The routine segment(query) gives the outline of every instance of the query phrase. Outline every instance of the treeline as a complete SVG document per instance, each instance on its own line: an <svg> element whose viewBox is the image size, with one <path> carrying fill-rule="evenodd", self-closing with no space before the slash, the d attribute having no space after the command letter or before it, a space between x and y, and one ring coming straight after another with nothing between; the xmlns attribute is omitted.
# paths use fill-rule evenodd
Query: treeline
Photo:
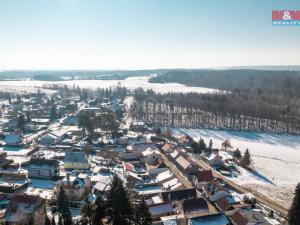
<svg viewBox="0 0 300 225"><path fill-rule="evenodd" d="M61 76L56 75L40 74L38 75L34 75L33 78L34 80L47 81L63 81L63 78L59 77Z"/></svg>
<svg viewBox="0 0 300 225"><path fill-rule="evenodd" d="M300 71L278 71L256 70L172 70L158 76L150 78L150 82L157 83L172 83L174 82L184 84L190 86L204 87L217 89L230 91L241 90L258 90L261 92L282 93L300 96Z"/></svg>
<svg viewBox="0 0 300 225"><path fill-rule="evenodd" d="M231 129L242 130L281 132L292 133L296 134L300 133L300 121L299 100L295 98L293 99L284 96L276 95L270 95L265 98L255 91L251 91L247 93L241 92L235 92L224 94L199 94L195 93L181 94L172 93L166 94L155 94L151 92L145 92L141 90L136 90L135 95L136 101L132 109L132 115L137 120L142 120L155 126L172 126L176 127L205 128Z"/></svg>

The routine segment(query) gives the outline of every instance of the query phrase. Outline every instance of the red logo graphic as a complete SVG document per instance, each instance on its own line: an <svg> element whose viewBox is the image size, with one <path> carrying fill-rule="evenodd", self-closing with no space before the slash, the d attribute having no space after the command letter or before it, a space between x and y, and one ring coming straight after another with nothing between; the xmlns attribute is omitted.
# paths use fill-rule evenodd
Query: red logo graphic
<svg viewBox="0 0 300 225"><path fill-rule="evenodd" d="M300 10L273 10L272 13L272 20L300 20Z"/></svg>

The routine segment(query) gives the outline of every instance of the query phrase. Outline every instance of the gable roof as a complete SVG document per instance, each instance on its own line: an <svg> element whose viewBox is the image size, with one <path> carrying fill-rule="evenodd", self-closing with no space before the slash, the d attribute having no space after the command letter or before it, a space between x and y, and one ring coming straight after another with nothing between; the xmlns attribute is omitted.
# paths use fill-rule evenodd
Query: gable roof
<svg viewBox="0 0 300 225"><path fill-rule="evenodd" d="M181 156L179 156L176 160L176 161L179 165L181 167L184 169L186 169L191 165L190 162Z"/></svg>
<svg viewBox="0 0 300 225"><path fill-rule="evenodd" d="M248 220L238 211L237 211L230 216L231 221L235 223L237 225L246 225L248 224Z"/></svg>
<svg viewBox="0 0 300 225"><path fill-rule="evenodd" d="M86 156L83 152L66 152L65 155L64 159L64 163L69 163L67 162L74 163L88 163L88 160Z"/></svg>
<svg viewBox="0 0 300 225"><path fill-rule="evenodd" d="M228 220L224 213L220 214L214 214L206 216L204 216L193 218L189 221L191 221L191 225L224 225L228 224Z"/></svg>
<svg viewBox="0 0 300 225"><path fill-rule="evenodd" d="M162 196L163 201L180 201L186 199L195 198L197 197L196 190L193 188L189 189L178 190L163 192L161 194L161 198Z"/></svg>
<svg viewBox="0 0 300 225"><path fill-rule="evenodd" d="M196 177L198 182L208 182L213 180L214 178L211 170L199 170L198 172L197 170Z"/></svg>
<svg viewBox="0 0 300 225"><path fill-rule="evenodd" d="M229 202L223 197L218 200L216 202L217 207L221 210L225 212L226 211L233 209L233 208Z"/></svg>
<svg viewBox="0 0 300 225"><path fill-rule="evenodd" d="M49 159L45 159L31 158L28 164L29 165L43 165L54 166L58 166L59 164L60 163L56 160Z"/></svg>
<svg viewBox="0 0 300 225"><path fill-rule="evenodd" d="M182 204L182 206L184 213L195 213L208 212L209 208L208 209L208 205L204 198L194 198L192 199L185 199Z"/></svg>
<svg viewBox="0 0 300 225"><path fill-rule="evenodd" d="M170 202L161 202L163 203L152 204L148 206L150 214L153 216L158 215L169 213L173 212L173 210L172 206Z"/></svg>

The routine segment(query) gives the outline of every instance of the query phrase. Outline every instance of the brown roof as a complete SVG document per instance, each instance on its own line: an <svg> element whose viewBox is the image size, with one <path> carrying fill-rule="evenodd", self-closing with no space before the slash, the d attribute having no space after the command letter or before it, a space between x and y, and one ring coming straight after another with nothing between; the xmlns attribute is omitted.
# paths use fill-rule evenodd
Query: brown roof
<svg viewBox="0 0 300 225"><path fill-rule="evenodd" d="M167 143L166 144L165 143L161 149L164 151L166 151L170 149L170 148L174 148L173 147L171 144Z"/></svg>
<svg viewBox="0 0 300 225"><path fill-rule="evenodd" d="M225 212L226 211L233 209L233 208L228 201L224 198L220 198L216 203L217 207L221 210Z"/></svg>
<svg viewBox="0 0 300 225"><path fill-rule="evenodd" d="M182 206L184 213L190 213L207 212L209 210L207 202L202 198L196 198L192 199L185 199L182 204Z"/></svg>
<svg viewBox="0 0 300 225"><path fill-rule="evenodd" d="M59 165L59 161L51 159L43 159L35 158L31 158L29 162L29 166L30 164L39 165L44 165L53 166L57 166Z"/></svg>
<svg viewBox="0 0 300 225"><path fill-rule="evenodd" d="M237 212L233 213L230 217L231 221L236 225L247 225L248 221L238 210Z"/></svg>
<svg viewBox="0 0 300 225"><path fill-rule="evenodd" d="M201 171L199 170L196 174L196 175L198 182L208 182L213 180L214 178L211 170L205 170Z"/></svg>

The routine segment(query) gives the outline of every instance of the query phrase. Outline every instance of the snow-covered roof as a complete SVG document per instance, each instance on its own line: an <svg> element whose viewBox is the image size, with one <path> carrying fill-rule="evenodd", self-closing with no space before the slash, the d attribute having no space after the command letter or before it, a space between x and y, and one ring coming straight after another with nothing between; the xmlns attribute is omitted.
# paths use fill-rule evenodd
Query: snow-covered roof
<svg viewBox="0 0 300 225"><path fill-rule="evenodd" d="M157 182L161 182L162 181L170 178L174 176L173 175L169 170L162 172L158 174L157 173L156 180Z"/></svg>
<svg viewBox="0 0 300 225"><path fill-rule="evenodd" d="M166 182L162 184L165 189L170 188L175 185L179 183L178 179L177 178L173 178L173 179Z"/></svg>
<svg viewBox="0 0 300 225"><path fill-rule="evenodd" d="M66 152L64 159L65 164L66 163L70 162L71 163L87 163L88 161L87 157L86 156L83 152Z"/></svg>

